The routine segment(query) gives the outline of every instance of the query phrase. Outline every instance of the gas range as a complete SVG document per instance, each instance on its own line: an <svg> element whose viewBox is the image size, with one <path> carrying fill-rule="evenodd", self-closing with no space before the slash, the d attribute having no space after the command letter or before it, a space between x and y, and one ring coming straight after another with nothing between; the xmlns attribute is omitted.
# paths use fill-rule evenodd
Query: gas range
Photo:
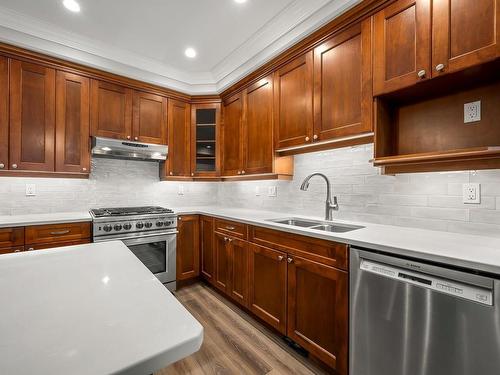
<svg viewBox="0 0 500 375"><path fill-rule="evenodd" d="M109 208L92 209L90 212L93 219L93 234L94 240L99 237L106 236L111 236L115 237L118 235L129 237L135 237L141 233L153 231L163 231L177 228L177 217L174 212L170 209L157 206L145 206L143 207L131 207Z"/></svg>

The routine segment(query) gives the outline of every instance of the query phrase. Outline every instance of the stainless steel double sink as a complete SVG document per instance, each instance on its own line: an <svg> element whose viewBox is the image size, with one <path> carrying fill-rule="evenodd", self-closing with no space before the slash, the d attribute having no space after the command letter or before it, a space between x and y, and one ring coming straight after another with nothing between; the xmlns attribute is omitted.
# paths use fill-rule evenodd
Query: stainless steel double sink
<svg viewBox="0 0 500 375"><path fill-rule="evenodd" d="M320 221L298 218L290 217L292 218L269 219L268 221L281 224L322 231L326 232L343 233L363 228L365 228L361 226L357 226L353 225L342 224L331 222Z"/></svg>

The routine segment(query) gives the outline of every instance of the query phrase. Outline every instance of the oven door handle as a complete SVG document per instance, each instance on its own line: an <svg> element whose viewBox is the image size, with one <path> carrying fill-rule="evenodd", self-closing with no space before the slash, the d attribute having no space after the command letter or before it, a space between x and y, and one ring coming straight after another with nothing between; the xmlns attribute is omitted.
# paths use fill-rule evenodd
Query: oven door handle
<svg viewBox="0 0 500 375"><path fill-rule="evenodd" d="M176 229L175 231L161 232L142 234L140 236L136 236L114 237L108 236L101 238L94 238L94 242L102 242L119 240L124 241L129 240L133 240L151 237L165 236L174 235L179 233Z"/></svg>

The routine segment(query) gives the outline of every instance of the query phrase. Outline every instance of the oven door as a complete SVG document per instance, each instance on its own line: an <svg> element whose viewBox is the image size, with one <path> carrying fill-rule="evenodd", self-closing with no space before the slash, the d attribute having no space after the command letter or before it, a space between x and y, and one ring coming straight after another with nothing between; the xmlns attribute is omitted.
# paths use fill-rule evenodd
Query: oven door
<svg viewBox="0 0 500 375"><path fill-rule="evenodd" d="M176 273L176 236L178 232L175 230L156 233L135 233L133 237L114 236L110 236L105 240L121 240L154 275L163 283L174 283L172 287L175 289Z"/></svg>

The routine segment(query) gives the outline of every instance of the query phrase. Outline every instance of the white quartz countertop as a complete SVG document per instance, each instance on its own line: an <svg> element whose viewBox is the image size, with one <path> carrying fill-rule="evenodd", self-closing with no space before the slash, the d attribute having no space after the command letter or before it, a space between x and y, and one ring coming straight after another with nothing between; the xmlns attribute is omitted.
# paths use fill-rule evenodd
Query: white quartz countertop
<svg viewBox="0 0 500 375"><path fill-rule="evenodd" d="M89 212L65 212L63 213L32 214L20 215L0 215L0 228L25 226L49 224L65 223L70 222L79 222L92 221L92 219Z"/></svg>
<svg viewBox="0 0 500 375"><path fill-rule="evenodd" d="M268 219L299 217L318 220L322 220L322 218L258 210L253 210L237 208L225 208L214 206L201 206L199 207L184 207L174 209L179 214L203 214L270 228L303 235L335 241L369 249L392 253L423 260L427 260L460 267L464 267L500 275L500 239L491 237L471 235L395 226L335 220L335 222L353 225L360 225L364 228L344 233L332 233L270 222Z"/></svg>
<svg viewBox="0 0 500 375"><path fill-rule="evenodd" d="M195 352L200 348L203 338L203 327L154 276L122 242L113 241L39 251L1 255L0 263L0 374L74 374L149 374Z"/></svg>

